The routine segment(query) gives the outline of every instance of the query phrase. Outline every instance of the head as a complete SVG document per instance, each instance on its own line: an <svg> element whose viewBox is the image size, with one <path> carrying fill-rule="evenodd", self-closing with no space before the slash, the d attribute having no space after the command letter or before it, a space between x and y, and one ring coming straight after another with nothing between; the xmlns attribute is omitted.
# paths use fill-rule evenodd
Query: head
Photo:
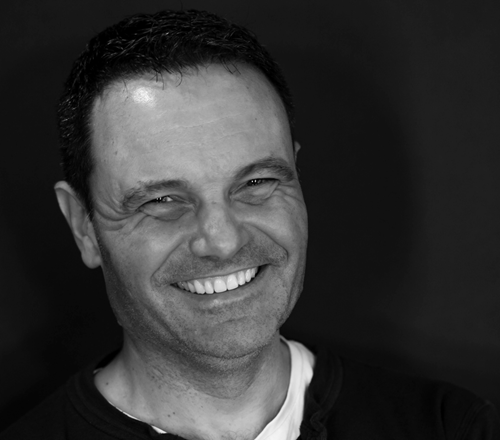
<svg viewBox="0 0 500 440"><path fill-rule="evenodd" d="M196 357L229 358L245 356L267 345L277 334L279 328L290 313L302 289L307 237L307 216L295 165L298 146L291 134L292 109L287 88L278 69L251 34L208 13L190 12L169 12L131 18L94 38L82 58L75 65L60 112L67 181L56 184L57 197L87 266L102 267L111 304L130 344L148 351Z"/></svg>
<svg viewBox="0 0 500 440"><path fill-rule="evenodd" d="M106 29L90 40L85 50L75 62L65 85L65 89L59 104L58 115L62 161L64 177L81 199L92 218L93 212L92 196L89 186L89 178L93 170L91 142L91 112L96 98L112 83L148 74L160 77L164 73L182 73L190 69L213 63L226 66L230 72L236 62L254 66L267 78L280 97L286 110L291 130L293 129L294 115L292 98L286 81L278 65L250 31L208 12L191 10L187 11L174 11L166 10L151 15L141 14L130 17Z"/></svg>

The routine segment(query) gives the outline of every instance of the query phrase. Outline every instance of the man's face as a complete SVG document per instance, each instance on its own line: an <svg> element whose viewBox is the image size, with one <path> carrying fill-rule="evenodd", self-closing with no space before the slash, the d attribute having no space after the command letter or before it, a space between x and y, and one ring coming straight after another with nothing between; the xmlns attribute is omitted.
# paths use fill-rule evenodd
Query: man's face
<svg viewBox="0 0 500 440"><path fill-rule="evenodd" d="M95 209L94 224L99 240L107 289L113 309L126 334L135 343L162 350L229 358L245 355L267 344L291 311L302 289L307 237L306 209L295 169L293 147L285 111L276 93L262 75L249 67L238 66L239 72L232 74L218 64L180 75L165 74L158 80L146 77L114 83L96 102L92 117L92 143L95 167L90 180Z"/></svg>

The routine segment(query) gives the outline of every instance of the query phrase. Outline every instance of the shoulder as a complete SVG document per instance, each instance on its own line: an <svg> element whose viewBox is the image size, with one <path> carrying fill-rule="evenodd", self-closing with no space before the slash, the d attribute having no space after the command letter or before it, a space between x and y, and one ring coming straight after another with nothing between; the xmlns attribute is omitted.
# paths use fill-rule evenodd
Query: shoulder
<svg viewBox="0 0 500 440"><path fill-rule="evenodd" d="M93 385L93 371L98 363L94 362L74 375L67 382L41 403L0 434L0 440L15 440L28 439L32 440L43 439L59 440L68 439L84 439L91 438L95 439L112 438L107 436L103 436L95 427L99 424L94 420L89 421L89 415L96 411L94 401L99 398L94 395L98 393ZM99 417L99 411L94 418Z"/></svg>
<svg viewBox="0 0 500 440"><path fill-rule="evenodd" d="M67 410L67 400L64 387L61 387L54 393L11 426L7 430L0 434L0 440L37 439L47 438L54 439L63 439L65 414Z"/></svg>
<svg viewBox="0 0 500 440"><path fill-rule="evenodd" d="M327 416L329 429L348 433L356 438L403 438L426 438L487 439L500 438L500 423L494 406L466 390L448 383L403 374L338 357L321 349L317 358L317 366L310 391L318 393L318 389L314 390L314 379L323 384L329 384L335 394L334 401L330 401L330 408ZM328 375L334 376L329 380Z"/></svg>

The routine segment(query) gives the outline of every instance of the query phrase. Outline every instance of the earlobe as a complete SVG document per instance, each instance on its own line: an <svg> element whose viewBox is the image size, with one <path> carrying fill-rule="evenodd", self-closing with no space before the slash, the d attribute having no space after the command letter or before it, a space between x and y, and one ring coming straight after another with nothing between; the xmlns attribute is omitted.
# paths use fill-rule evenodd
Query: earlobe
<svg viewBox="0 0 500 440"><path fill-rule="evenodd" d="M95 268L101 265L101 256L94 227L88 215L87 211L74 191L68 183L64 181L60 181L54 187L59 206L73 234L76 244L80 250L83 262L90 268Z"/></svg>

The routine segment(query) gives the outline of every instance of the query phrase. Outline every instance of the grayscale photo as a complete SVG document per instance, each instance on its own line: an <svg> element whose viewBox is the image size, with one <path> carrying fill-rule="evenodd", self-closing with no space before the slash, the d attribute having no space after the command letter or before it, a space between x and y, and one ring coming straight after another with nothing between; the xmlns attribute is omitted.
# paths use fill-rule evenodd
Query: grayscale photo
<svg viewBox="0 0 500 440"><path fill-rule="evenodd" d="M407 440L422 439L500 440L500 3L490 0L395 2L391 0L234 2L228 0L16 1L7 1L1 14L3 159L0 173L1 207L0 384L0 440L134 440L138 439L229 440Z"/></svg>

